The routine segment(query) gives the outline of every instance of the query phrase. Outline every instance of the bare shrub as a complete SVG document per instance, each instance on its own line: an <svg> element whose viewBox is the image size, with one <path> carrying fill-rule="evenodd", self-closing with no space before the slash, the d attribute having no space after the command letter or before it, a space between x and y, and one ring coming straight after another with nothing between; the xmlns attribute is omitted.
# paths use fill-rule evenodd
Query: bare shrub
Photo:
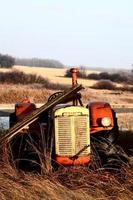
<svg viewBox="0 0 133 200"><path fill-rule="evenodd" d="M112 81L120 83L126 82L125 83L128 81L128 76L121 73L120 74L118 73L113 73L115 74L110 74L110 78L108 78Z"/></svg>
<svg viewBox="0 0 133 200"><path fill-rule="evenodd" d="M50 79L44 78L41 76L39 76L35 74L27 74L21 71L15 70L14 71L6 72L0 72L0 83L13 84L21 84L25 85L30 84L41 84L42 86L43 87L48 89L59 90L65 89L68 87L62 84L55 84L50 82L49 80Z"/></svg>
<svg viewBox="0 0 133 200"><path fill-rule="evenodd" d="M99 74L96 73L92 73L88 75L87 78L89 79L100 80Z"/></svg>
<svg viewBox="0 0 133 200"><path fill-rule="evenodd" d="M27 74L21 71L15 70L14 71L6 72L0 72L0 83L16 84L30 84L34 83L47 84L45 85L49 84L49 80L48 79L44 79L44 78L35 74Z"/></svg>
<svg viewBox="0 0 133 200"><path fill-rule="evenodd" d="M99 81L92 86L93 89L102 89L115 90L116 89L116 85L111 82L112 81L106 80L101 80Z"/></svg>
<svg viewBox="0 0 133 200"><path fill-rule="evenodd" d="M114 81L112 82L123 83L131 84L132 86L133 82L133 75L131 74L117 73L113 73L111 74L106 72L102 72L98 74L94 73L92 73L87 76L88 79L101 80L99 79Z"/></svg>

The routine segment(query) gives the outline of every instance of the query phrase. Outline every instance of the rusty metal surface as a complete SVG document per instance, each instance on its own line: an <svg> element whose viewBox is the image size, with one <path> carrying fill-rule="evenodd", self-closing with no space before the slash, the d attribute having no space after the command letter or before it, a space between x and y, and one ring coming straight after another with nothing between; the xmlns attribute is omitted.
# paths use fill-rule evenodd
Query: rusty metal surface
<svg viewBox="0 0 133 200"><path fill-rule="evenodd" d="M0 145L4 144L2 143L6 143L8 142L16 135L26 126L32 123L37 120L40 115L41 114L45 112L49 109L60 103L61 103L65 100L71 96L72 96L82 89L82 85L76 85L76 86L69 89L65 91L60 95L56 98L51 101L46 103L47 104L42 105L41 107L34 111L23 119L23 120L17 123L12 127L3 135L1 136L0 141Z"/></svg>

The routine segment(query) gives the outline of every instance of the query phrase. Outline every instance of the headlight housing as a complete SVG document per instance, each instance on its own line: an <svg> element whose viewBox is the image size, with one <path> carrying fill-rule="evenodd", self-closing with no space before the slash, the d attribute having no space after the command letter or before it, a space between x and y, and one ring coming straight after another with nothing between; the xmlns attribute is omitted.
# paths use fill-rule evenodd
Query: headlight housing
<svg viewBox="0 0 133 200"><path fill-rule="evenodd" d="M101 122L102 126L107 127L111 125L111 118L107 117L105 117L101 119Z"/></svg>

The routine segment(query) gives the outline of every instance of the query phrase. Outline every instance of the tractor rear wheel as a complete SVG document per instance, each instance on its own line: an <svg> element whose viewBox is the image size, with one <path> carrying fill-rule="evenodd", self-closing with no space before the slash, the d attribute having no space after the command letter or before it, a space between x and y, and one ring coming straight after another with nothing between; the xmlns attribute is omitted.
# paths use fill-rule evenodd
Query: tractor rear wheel
<svg viewBox="0 0 133 200"><path fill-rule="evenodd" d="M112 171L116 170L120 170L123 167L128 165L129 161L129 159L127 155L122 148L116 145L111 143L109 140L102 137L93 137L95 136L91 137L91 141L92 145L91 144L93 157L94 158L92 163L95 164L93 163L97 160L100 162L95 165L106 170ZM94 157L96 156L97 158Z"/></svg>

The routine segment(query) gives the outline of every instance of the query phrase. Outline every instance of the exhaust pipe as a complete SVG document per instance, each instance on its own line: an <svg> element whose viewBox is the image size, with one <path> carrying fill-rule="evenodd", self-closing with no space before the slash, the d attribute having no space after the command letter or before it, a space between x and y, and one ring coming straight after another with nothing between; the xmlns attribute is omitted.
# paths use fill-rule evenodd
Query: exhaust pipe
<svg viewBox="0 0 133 200"><path fill-rule="evenodd" d="M71 68L70 70L72 77L72 85L73 87L77 85L78 84L77 81L77 74L79 71L79 69L77 68ZM78 100L76 99L77 100L73 100L73 105L75 105L73 106L78 105Z"/></svg>
<svg viewBox="0 0 133 200"><path fill-rule="evenodd" d="M72 77L72 86L78 85L77 84L77 74L79 71L79 69L77 68L71 68L70 70Z"/></svg>

